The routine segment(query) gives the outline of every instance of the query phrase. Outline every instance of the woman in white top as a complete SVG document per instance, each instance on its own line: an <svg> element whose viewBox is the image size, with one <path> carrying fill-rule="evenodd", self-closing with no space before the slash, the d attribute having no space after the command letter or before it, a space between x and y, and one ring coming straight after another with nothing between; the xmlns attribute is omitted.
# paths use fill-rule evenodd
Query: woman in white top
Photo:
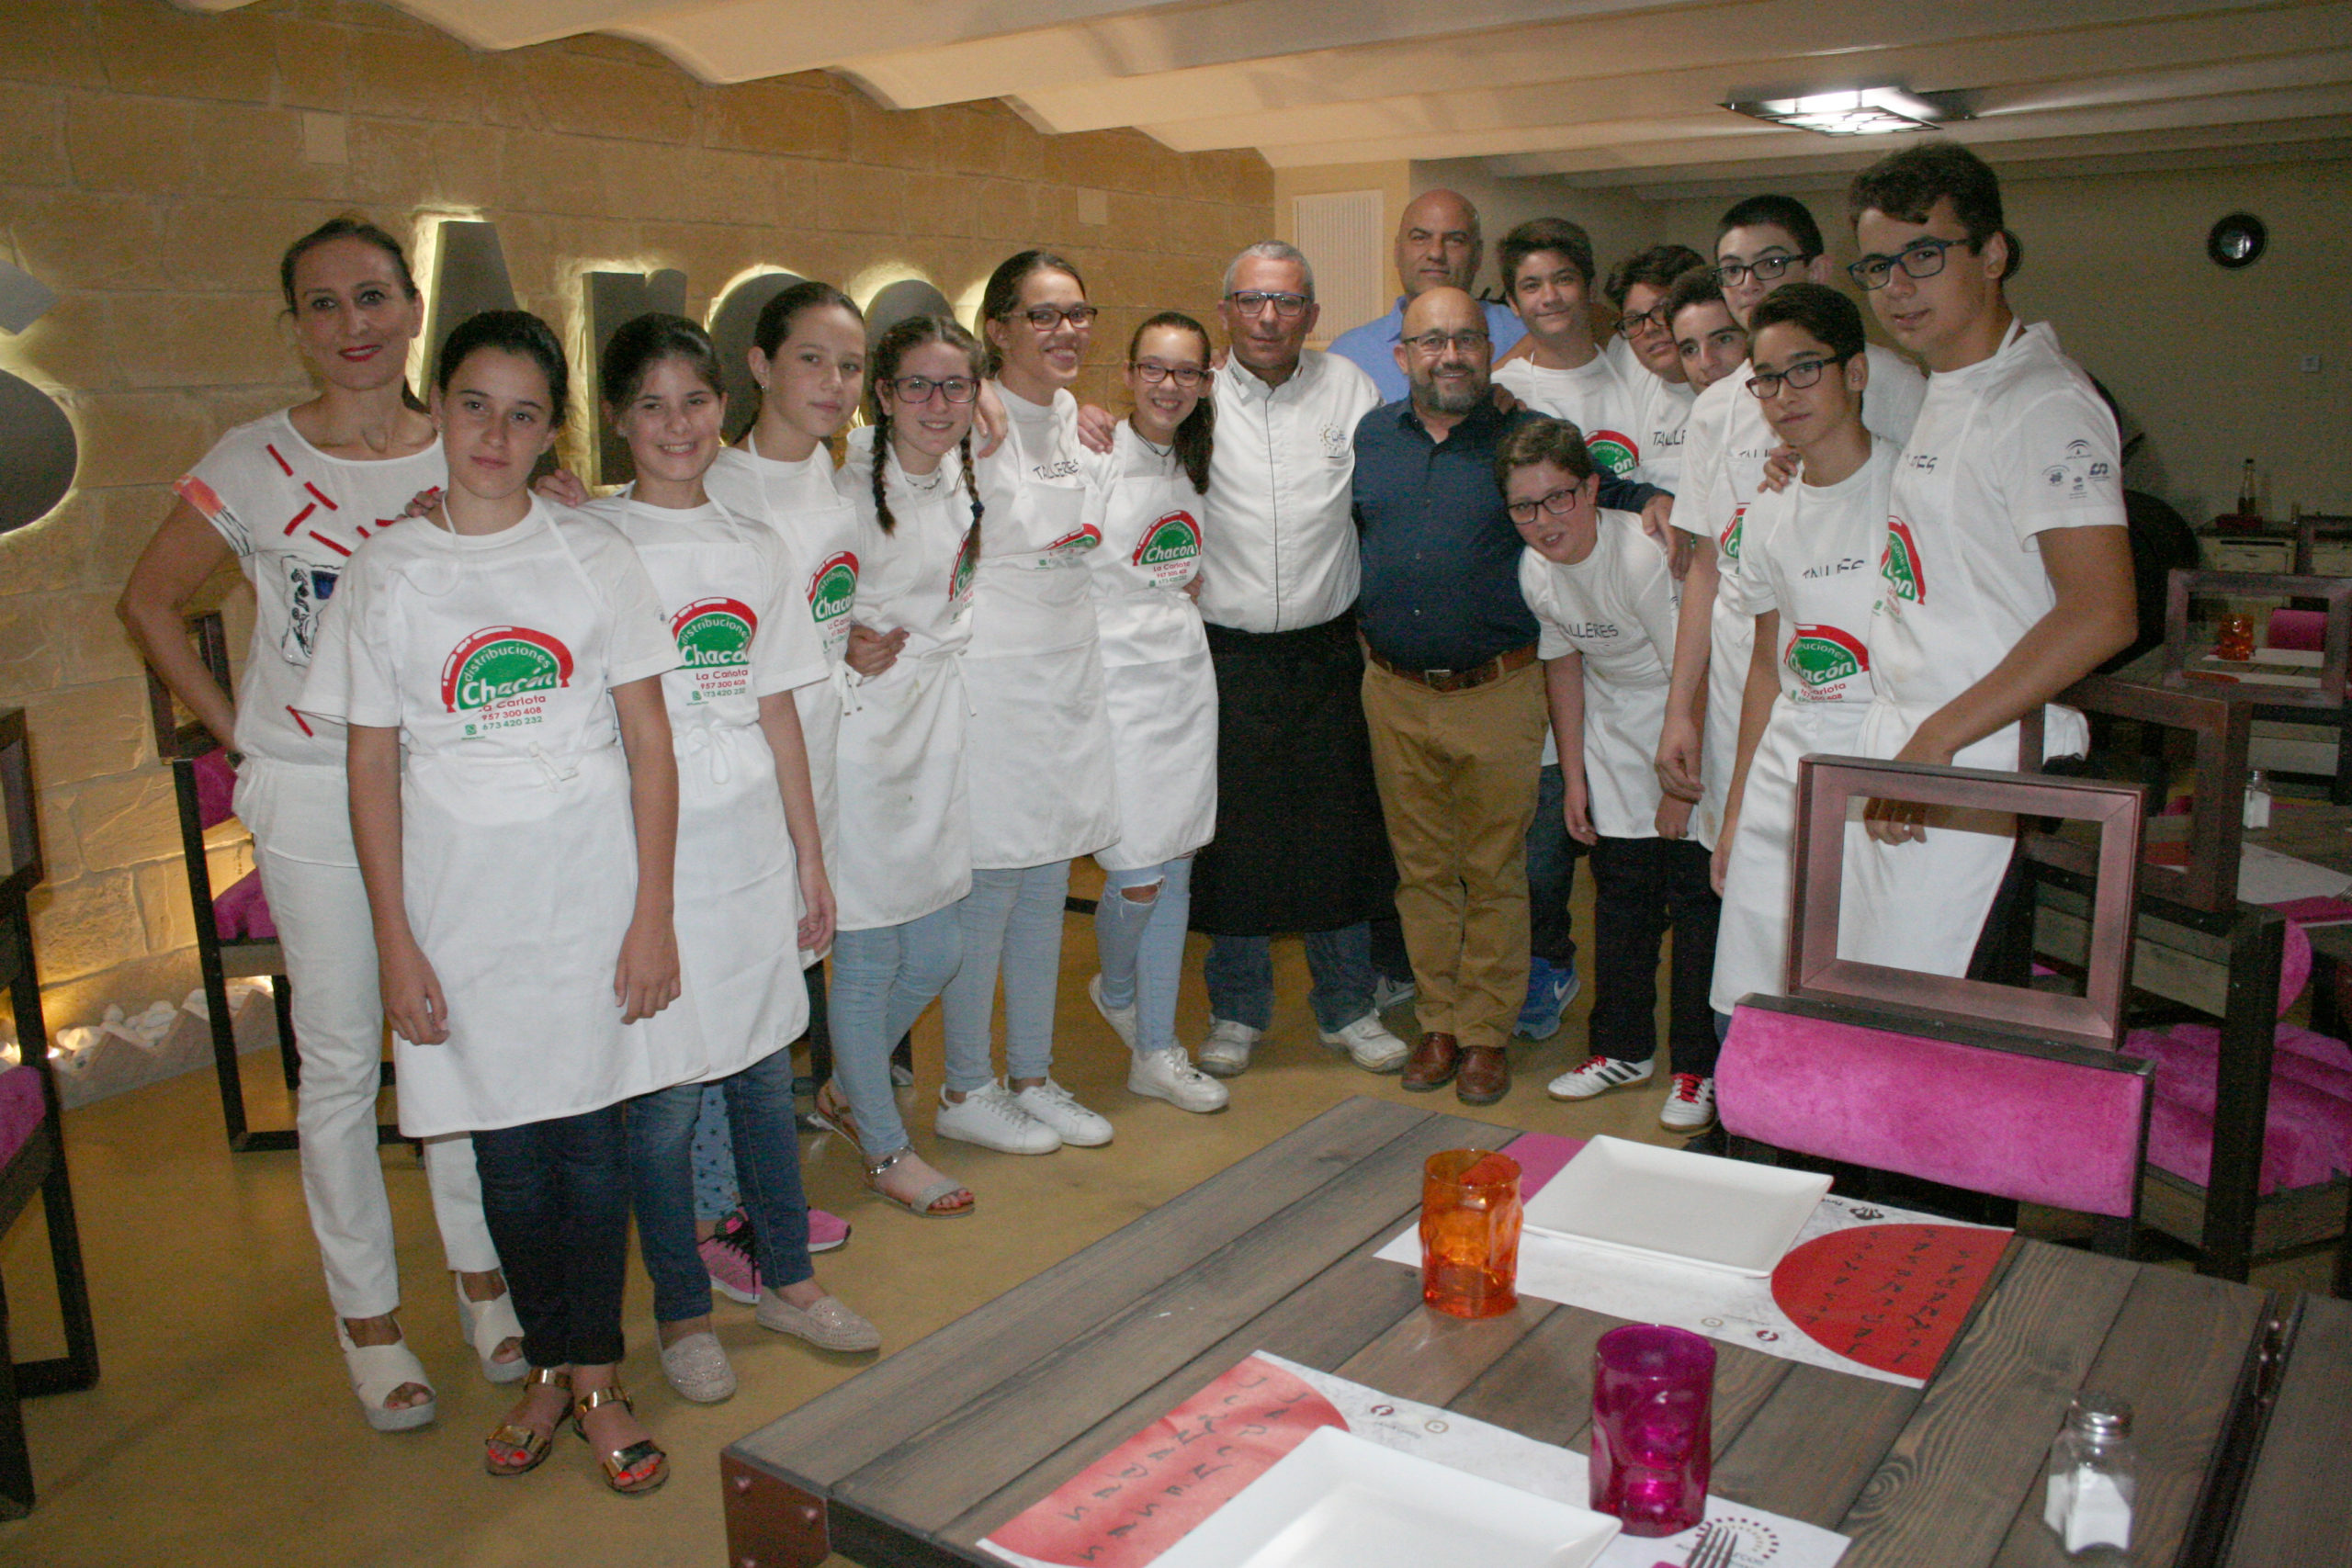
<svg viewBox="0 0 2352 1568"><path fill-rule="evenodd" d="M630 540L653 583L683 663L662 678L678 763L680 796L675 908L683 998L641 1028L671 1086L633 1100L627 1115L639 1247L652 1284L664 1375L684 1398L712 1404L733 1393L736 1379L711 1325L711 1281L697 1250L691 1146L707 1088L721 1090L756 1251L759 1323L838 1351L876 1348L878 1333L815 1282L798 1155L790 1045L807 1025L808 1008L799 956L830 945L833 914L796 694L831 679L781 538L766 525L742 519L708 497L703 478L720 450L725 402L717 353L702 328L681 317L652 312L626 322L609 340L598 365L605 416L628 444L636 478L619 495L586 506Z"/></svg>
<svg viewBox="0 0 2352 1568"><path fill-rule="evenodd" d="M1089 522L1072 384L1080 372L1095 311L1072 265L1045 251L1023 251L998 265L986 284L978 313L990 370L1011 422L1012 438L979 468L989 536L976 583L972 641L962 660L973 714L967 757L971 805L973 887L960 912L964 962L944 997L945 1078L934 1124L939 1134L1009 1153L1046 1154L1066 1144L1092 1147L1111 1141L1113 1127L1051 1078L1053 1027L1070 859L1113 844L1119 835L1102 676L1087 562L1101 536ZM1007 1079L993 1076L990 1028L1001 963L1005 985Z"/></svg>
<svg viewBox="0 0 2352 1568"><path fill-rule="evenodd" d="M972 1212L972 1194L914 1154L895 1102L888 1063L891 1047L956 975L962 953L956 905L971 889L971 817L964 766L968 705L960 662L971 635L974 578L983 544L970 434L984 368L976 341L949 318L919 315L893 325L874 347L872 426L854 434L840 483L860 510L858 610L844 656L849 668L838 754L839 855L832 868L838 916L830 981L829 1013L838 1085L849 1104L832 1118L862 1152L869 1190L920 1217L957 1217Z"/></svg>
<svg viewBox="0 0 2352 1568"><path fill-rule="evenodd" d="M1130 1089L1196 1111L1212 1111L1227 1104L1227 1088L1194 1067L1174 1033L1194 852L1214 836L1216 801L1216 688L1202 617L1194 601L1214 426L1209 335L1192 317L1169 311L1144 321L1129 344L1125 374L1134 411L1118 427L1108 456L1088 455L1089 523L1101 536L1091 554L1122 838L1095 852L1106 881L1094 915L1101 970L1089 986L1094 1004L1131 1052Z"/></svg>
<svg viewBox="0 0 2352 1568"><path fill-rule="evenodd" d="M659 677L679 662L653 587L628 542L607 525L532 497L526 481L560 427L568 377L560 344L537 316L496 310L461 322L440 351L432 407L447 451L449 488L432 513L379 536L354 556L298 705L345 723L353 836L373 919L385 1012L394 1030L402 1131L423 1137L471 1129L487 1219L509 1277L531 1370L525 1396L486 1442L483 1465L493 1475L522 1474L544 1461L559 1421L571 1414L616 1492L651 1491L669 1472L616 1378L628 1225L623 1102L663 1085L661 1064L639 1023L678 998L680 964L672 918L677 778Z"/></svg>
<svg viewBox="0 0 2352 1568"><path fill-rule="evenodd" d="M350 838L342 727L294 711L324 609L353 551L401 516L417 492L442 488L447 472L434 423L408 395L403 366L424 316L399 242L362 218L336 217L287 250L279 275L296 346L321 388L316 398L230 431L177 486L180 497L131 572L119 611L153 669L220 741L238 768L235 810L254 836L255 858L285 954L300 1066L297 1122L304 1191L349 1372L367 1420L380 1431L422 1427L436 1413L431 1381L401 1336L395 1243L375 1126L384 1022L366 895ZM424 1171L468 1336L494 1382L524 1375L520 1333L485 1224L471 1145L460 1131L424 1145ZM255 590L255 626L235 700L221 690L192 649L182 621L185 605L232 555Z"/></svg>

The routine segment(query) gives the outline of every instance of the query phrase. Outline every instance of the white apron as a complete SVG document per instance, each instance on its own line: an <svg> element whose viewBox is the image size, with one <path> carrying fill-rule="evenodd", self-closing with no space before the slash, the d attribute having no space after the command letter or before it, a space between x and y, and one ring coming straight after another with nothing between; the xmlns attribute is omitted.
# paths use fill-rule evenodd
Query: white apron
<svg viewBox="0 0 2352 1568"><path fill-rule="evenodd" d="M803 603L829 663L831 680L798 687L794 694L806 745L822 846L830 872L840 855L837 753L847 669L842 659L857 603L860 570L858 512L834 485L831 457L821 444L805 463L789 465L731 447L722 452L704 479L708 494L737 515L761 518L786 543L796 596ZM819 953L803 953L803 967L819 961Z"/></svg>
<svg viewBox="0 0 2352 1568"><path fill-rule="evenodd" d="M1216 689L1201 615L1186 590L1201 568L1203 499L1170 455L1154 449L1122 423L1102 483L1090 486L1090 519L1099 529L1102 544L1089 552L1114 759L1116 808L1123 837L1093 856L1107 870L1128 870L1157 865L1193 852L1214 837L1216 804Z"/></svg>
<svg viewBox="0 0 2352 1568"><path fill-rule="evenodd" d="M626 1026L613 988L617 957L634 909L636 855L627 760L612 735L605 676L611 611L559 528L537 505L520 528L539 528L555 550L488 552L461 536L434 532L454 549L442 572L423 562L401 600L393 660L401 670L438 670L445 705L457 721L450 744L404 728L402 875L410 922L447 999L449 1039L434 1046L395 1038L401 1132L414 1138L516 1125L586 1112L665 1086L639 1024Z"/></svg>
<svg viewBox="0 0 2352 1568"><path fill-rule="evenodd" d="M1116 790L1088 560L1102 537L1088 517L1088 495L1076 461L1053 461L1011 443L981 465L986 513L970 641L963 661L973 716L967 753L976 868L1023 868L1064 861L1107 847L1119 840Z"/></svg>
<svg viewBox="0 0 2352 1568"><path fill-rule="evenodd" d="M804 908L773 754L759 723L752 649L785 630L766 623L800 609L782 593L780 551L763 556L750 539L721 540L667 526L656 510L622 501L609 515L634 546L653 583L685 663L662 679L679 774L674 921L684 980L680 1000L640 1025L660 1077L673 1083L729 1077L789 1043L807 1026L808 1009L796 929Z"/></svg>
<svg viewBox="0 0 2352 1568"><path fill-rule="evenodd" d="M901 925L956 902L970 891L972 831L966 773L968 705L960 662L971 633L977 558L970 502L959 480L942 474L939 489L922 492L907 484L893 460L888 476L896 530L884 535L872 513L868 457L854 437L853 458L841 474L842 489L859 512L861 573L857 620L878 633L907 627L909 642L890 669L872 680L847 675L838 750L840 852L831 868L840 929L863 930Z"/></svg>

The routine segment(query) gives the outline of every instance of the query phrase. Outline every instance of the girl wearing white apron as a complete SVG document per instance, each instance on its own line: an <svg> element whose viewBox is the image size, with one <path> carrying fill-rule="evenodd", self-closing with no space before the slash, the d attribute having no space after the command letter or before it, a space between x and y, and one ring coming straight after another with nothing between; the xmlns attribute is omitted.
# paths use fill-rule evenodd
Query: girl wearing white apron
<svg viewBox="0 0 2352 1568"><path fill-rule="evenodd" d="M1781 491L1761 492L1747 511L1742 553L1724 567L1719 592L1732 610L1755 618L1755 642L1722 837L1715 851L1716 881L1724 899L1710 1004L1723 1017L1748 994L1779 995L1784 986L1798 764L1806 754L1855 755L1873 685L1866 646L1879 584L1873 567L1901 448L1871 435L1859 417L1869 373L1860 311L1843 294L1806 282L1783 288L1757 306L1753 346L1762 410L1776 434L1802 457L1802 477ZM1675 1090L1702 1103L1712 1120L1713 1081L1681 1084Z"/></svg>
<svg viewBox="0 0 2352 1568"><path fill-rule="evenodd" d="M991 371L1013 427L1010 441L978 468L989 540L978 570L972 641L963 660L973 719L967 756L973 835L973 887L959 914L964 963L944 994L945 1077L934 1123L937 1134L1008 1153L1047 1154L1066 1144L1092 1147L1111 1141L1113 1127L1051 1078L1053 1027L1070 859L1111 845L1119 834L1102 670L1087 563L1100 533L1089 521L1071 384L1079 374L1094 315L1074 267L1048 252L1024 251L1001 263L986 284L979 311ZM994 1077L989 1036L1001 961L1005 981L1007 1078Z"/></svg>
<svg viewBox="0 0 2352 1568"><path fill-rule="evenodd" d="M854 434L839 482L859 510L860 604L844 657L850 669L839 747L840 852L831 873L838 910L829 999L837 1085L848 1102L832 1119L865 1156L866 1186L888 1201L922 1217L957 1217L972 1212L972 1194L914 1154L896 1106L889 1069L890 1048L956 975L962 951L956 905L971 890L971 825L964 764L968 705L960 660L971 636L974 572L984 547L969 436L983 369L977 343L950 319L918 315L885 332L873 351L873 426Z"/></svg>
<svg viewBox="0 0 2352 1568"><path fill-rule="evenodd" d="M879 1334L815 1282L798 1155L790 1044L805 1029L809 1010L798 955L829 943L833 915L795 694L828 679L827 666L777 534L710 501L702 478L719 450L725 405L717 355L704 331L684 318L651 313L625 323L609 341L599 367L605 416L628 444L636 479L621 495L586 507L628 536L652 581L683 662L662 678L680 781L675 915L683 980L682 999L641 1026L663 1077L678 1081L630 1103L628 1128L640 1248L652 1283L664 1374L684 1398L709 1404L731 1395L736 1379L711 1325L710 1280L696 1247L691 1146L707 1086L718 1089L746 1174L739 1177L756 1247L760 1323L840 1351L876 1348Z"/></svg>
<svg viewBox="0 0 2352 1568"><path fill-rule="evenodd" d="M407 402L403 367L424 310L399 243L366 220L338 217L297 242L285 253L280 276L298 348L322 389L318 397L229 432L176 487L181 497L132 570L120 612L153 667L238 762L235 811L254 834L256 861L284 952L300 1065L297 1122L304 1191L348 1371L366 1419L380 1431L422 1427L436 1414L431 1381L401 1336L395 1243L375 1126L383 1019L366 892L351 843L342 726L294 711L324 610L349 558L367 539L400 520L413 496L443 487L447 470L432 421ZM457 1273L462 1328L493 1382L524 1375L520 1332L484 1220L472 1149L462 1130L424 1144L424 1165L448 1267ZM235 702L219 687L191 647L181 618L187 602L232 555L255 591L255 623Z"/></svg>
<svg viewBox="0 0 2352 1568"><path fill-rule="evenodd" d="M1106 880L1094 917L1101 971L1089 984L1092 1002L1131 1052L1130 1089L1196 1111L1220 1110L1228 1100L1226 1086L1196 1069L1175 1036L1175 1014L1191 900L1192 854L1214 836L1216 801L1216 689L1201 615L1193 599L1213 432L1209 338L1193 319L1170 311L1145 321L1129 344L1125 378L1135 406L1105 457L1088 454L1089 521L1101 541L1089 554L1112 736L1120 841L1094 852Z"/></svg>
<svg viewBox="0 0 2352 1568"><path fill-rule="evenodd" d="M652 586L626 541L608 525L532 497L525 480L560 427L568 378L560 344L537 317L501 310L462 322L442 348L433 401L451 469L447 500L424 519L380 535L353 558L299 705L346 723L354 840L374 917L385 1011L395 1031L402 1131L420 1137L471 1129L488 1221L508 1274L532 1370L525 1397L485 1444L489 1472L515 1475L538 1465L563 1415L575 1414L614 1491L647 1492L667 1478L666 1460L637 1421L616 1377L628 1215L622 1102L662 1085L661 1063L639 1024L678 997L680 966L671 917L677 778L658 677L679 660Z"/></svg>

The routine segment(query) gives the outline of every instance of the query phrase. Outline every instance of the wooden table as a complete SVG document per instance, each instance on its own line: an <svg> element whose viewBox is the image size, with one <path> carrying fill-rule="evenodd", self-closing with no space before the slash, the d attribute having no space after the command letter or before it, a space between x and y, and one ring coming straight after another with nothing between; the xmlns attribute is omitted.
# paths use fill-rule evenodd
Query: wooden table
<svg viewBox="0 0 2352 1568"><path fill-rule="evenodd" d="M1483 1324L1448 1319L1420 1305L1417 1273L1372 1256L1418 1211L1420 1164L1430 1152L1508 1138L1493 1124L1361 1097L1348 1101L1080 1253L727 1449L721 1462L734 1568L808 1568L833 1551L863 1564L993 1563L977 1541L1252 1351L1265 1349L1401 1397L1442 1405L1547 1442L1581 1446L1589 1421L1591 1348L1618 1320L1536 1300ZM2027 1241L2013 1244L1936 1379L1922 1392L1719 1345L1713 1491L1731 1499L1833 1529L1854 1540L1842 1568L2029 1568L2064 1561L2040 1521L2041 1467L2069 1399L2085 1385L2124 1394L2137 1406L2142 1458L2138 1564L2217 1562L2263 1404L2257 1379L2293 1313L2268 1292ZM2341 1370L2318 1377L2342 1410L2352 1382Z"/></svg>

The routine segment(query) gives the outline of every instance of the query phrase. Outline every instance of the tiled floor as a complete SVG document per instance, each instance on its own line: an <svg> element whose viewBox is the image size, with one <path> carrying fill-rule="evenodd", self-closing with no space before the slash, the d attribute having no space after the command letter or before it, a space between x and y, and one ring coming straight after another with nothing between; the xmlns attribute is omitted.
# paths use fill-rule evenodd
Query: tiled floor
<svg viewBox="0 0 2352 1568"><path fill-rule="evenodd" d="M458 1334L420 1169L404 1149L385 1152L411 1299L403 1321L439 1388L440 1418L424 1431L379 1437L358 1419L335 1352L293 1155L228 1155L209 1075L193 1075L72 1113L68 1133L105 1364L99 1387L27 1406L41 1503L30 1519L0 1526L0 1562L22 1568L166 1565L569 1564L712 1568L725 1561L716 1460L720 1447L854 1372L869 1358L833 1358L757 1328L748 1309L718 1302L720 1331L741 1381L730 1403L692 1407L670 1393L652 1357L648 1292L632 1271L629 1379L675 1472L664 1491L634 1501L605 1495L583 1446L565 1439L543 1469L521 1479L492 1479L480 1470L481 1441L512 1397L482 1382ZM1366 1076L1315 1042L1298 943L1277 943L1277 1022L1226 1113L1203 1119L1125 1093L1122 1054L1083 994L1093 952L1087 922L1072 919L1066 945L1057 1076L1118 1127L1111 1146L1025 1158L933 1142L927 1114L910 1117L920 1149L978 1194L974 1218L927 1222L882 1206L858 1188L854 1156L829 1137L803 1141L814 1201L854 1220L849 1247L820 1260L820 1278L883 1327L887 1354L1033 1275L1354 1093L1460 1110L1450 1095L1404 1096L1396 1078ZM1466 1114L1509 1127L1672 1141L1656 1123L1660 1084L1571 1108L1545 1098L1543 1083L1582 1052L1584 998L1553 1042L1514 1051L1520 1083L1503 1103ZM29 1217L1 1243L18 1356L54 1354L59 1345L39 1219ZM927 1107L937 1088L936 1010L917 1031L919 1081L909 1106ZM262 1055L246 1058L257 1117L282 1117ZM1181 1025L1191 1041L1206 1026L1195 953ZM2267 1282L2318 1288L2324 1261L2283 1265Z"/></svg>

